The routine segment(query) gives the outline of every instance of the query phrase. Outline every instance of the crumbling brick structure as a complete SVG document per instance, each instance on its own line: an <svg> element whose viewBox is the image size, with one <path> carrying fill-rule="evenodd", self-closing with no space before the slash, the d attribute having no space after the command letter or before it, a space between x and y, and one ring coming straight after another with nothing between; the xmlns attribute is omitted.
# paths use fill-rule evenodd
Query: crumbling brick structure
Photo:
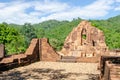
<svg viewBox="0 0 120 80"><path fill-rule="evenodd" d="M40 60L43 61L56 61L60 59L60 57L52 47L53 46L50 46L49 42L48 44L48 39L47 38L44 38L39 40L40 42L39 41L40 45L39 47L41 48L39 48L40 52Z"/></svg>
<svg viewBox="0 0 120 80"><path fill-rule="evenodd" d="M92 26L90 22L84 21L83 21L75 28L74 28L72 32L68 35L66 39L63 47L59 54L57 54L55 50L51 47L46 38L40 39L32 39L30 45L24 54L13 55L6 57L4 57L4 52L3 47L1 48L3 51L1 54L0 53L0 59L2 56L2 60L0 60L0 69L5 67L12 66L12 67L18 65L16 66L20 65L29 64L36 61L63 61L80 62L96 62L100 61L100 56L108 53L108 48L105 43L105 38L103 32L95 27Z"/></svg>
<svg viewBox="0 0 120 80"><path fill-rule="evenodd" d="M7 56L3 56L4 54L4 46L2 45L0 49L2 50L1 53L2 51L0 58L1 56L0 65L0 71L2 70L6 70L12 68L20 66L25 65L32 63L36 61L56 61L60 59L60 57L54 50L50 45L47 40L48 39L44 38L42 39L32 39L31 43L30 44L25 53L21 54Z"/></svg>
<svg viewBox="0 0 120 80"><path fill-rule="evenodd" d="M1 61L0 59L0 72L2 70L6 70L12 68L24 65L26 65L39 60L39 54L38 56L39 50L39 48L38 39L32 39L32 40L29 47L28 48L24 54L20 54L7 56L3 57Z"/></svg>
<svg viewBox="0 0 120 80"><path fill-rule="evenodd" d="M64 45L61 51L62 54L63 52L64 56L68 56L83 57L95 57L99 56L103 54L107 54L108 50L108 48L105 43L105 38L103 32L95 27L91 25L91 23L87 21L82 21L77 27L73 29L71 33L68 35L64 43Z"/></svg>
<svg viewBox="0 0 120 80"><path fill-rule="evenodd" d="M119 74L120 70L120 56L113 56L107 55L109 56L101 56L100 68L101 72L101 79L99 80L119 80L120 78L120 72Z"/></svg>

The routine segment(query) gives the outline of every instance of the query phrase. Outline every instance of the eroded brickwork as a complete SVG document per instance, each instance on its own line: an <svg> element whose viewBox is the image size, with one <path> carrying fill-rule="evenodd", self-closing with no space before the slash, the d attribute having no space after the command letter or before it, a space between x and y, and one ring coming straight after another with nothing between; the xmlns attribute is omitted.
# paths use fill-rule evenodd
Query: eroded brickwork
<svg viewBox="0 0 120 80"><path fill-rule="evenodd" d="M16 55L12 55L4 57L3 58L0 62L0 71L3 70L5 70L16 67L29 64L38 60L40 59L38 58L39 56L38 57L39 49L38 39L32 39L32 40L29 47L28 48L25 53Z"/></svg>
<svg viewBox="0 0 120 80"><path fill-rule="evenodd" d="M44 39L40 39L40 45L41 43L40 47L41 45L40 49L41 47L40 55L42 56L40 56L42 61L56 61L60 59L60 57L50 45L48 42L47 38L42 38Z"/></svg>
<svg viewBox="0 0 120 80"><path fill-rule="evenodd" d="M110 55L117 54L118 57L119 50L116 51L118 52L111 52L111 54L109 54L108 48L105 43L105 39L104 35L102 31L90 25L92 24L86 21L82 21L77 27L73 29L73 30L67 37L64 43L64 45L61 51L57 53L56 52L50 45L48 42L47 38L39 39L32 39L30 45L24 54L13 55L6 57L4 57L4 45L0 46L0 52L1 50L0 57L0 70L6 70L8 68L12 68L23 65L29 64L36 61L53 61L74 62L101 62L99 66L99 67L101 70L101 75L104 75L105 67L106 67L105 64L106 60L110 60L114 58L116 56L108 58ZM108 56L105 59L101 57L101 55ZM110 75L108 73L107 77L109 76L110 79ZM120 59L120 57L114 59ZM109 73L108 67L107 70ZM100 61L100 56L101 58L101 60ZM111 72L110 74L112 74Z"/></svg>
<svg viewBox="0 0 120 80"><path fill-rule="evenodd" d="M101 56L100 71L101 69L101 79L99 80L119 80L120 78L120 72L119 74L120 70L120 56L113 56L107 55L109 56Z"/></svg>
<svg viewBox="0 0 120 80"><path fill-rule="evenodd" d="M60 59L60 57L54 50L50 45L47 40L48 39L45 38L41 39L32 39L31 43L30 44L25 53L15 55L11 55L6 57L2 56L2 59L0 61L0 71L3 70L5 70L16 67L29 64L34 62L37 61L41 61L39 60L44 61L56 61ZM3 49L3 45L1 49L3 50L3 52L1 53L2 55L4 51Z"/></svg>
<svg viewBox="0 0 120 80"><path fill-rule="evenodd" d="M102 79L103 80L119 80L120 78L120 64L118 64L110 63L110 61L106 61L104 73L104 75Z"/></svg>
<svg viewBox="0 0 120 80"><path fill-rule="evenodd" d="M67 37L64 43L64 47L62 48L61 53L65 54L64 55L64 56L68 56L83 57L94 57L99 56L103 54L107 54L108 52L108 48L105 43L105 39L104 35L102 31L92 26L91 27L91 23L86 21L82 21L77 27L72 30L72 31Z"/></svg>

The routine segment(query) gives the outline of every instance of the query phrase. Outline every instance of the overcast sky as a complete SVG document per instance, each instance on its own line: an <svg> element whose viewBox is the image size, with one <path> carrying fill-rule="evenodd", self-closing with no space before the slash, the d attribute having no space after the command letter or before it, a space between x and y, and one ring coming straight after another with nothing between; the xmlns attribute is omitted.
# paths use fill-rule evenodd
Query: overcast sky
<svg viewBox="0 0 120 80"><path fill-rule="evenodd" d="M115 16L120 14L120 0L0 0L0 22L14 23L19 24L24 24L25 22L34 23L38 23L43 21L52 19L61 20L67 20L71 21L73 18L77 18L79 17L85 19L107 19L107 18Z"/></svg>

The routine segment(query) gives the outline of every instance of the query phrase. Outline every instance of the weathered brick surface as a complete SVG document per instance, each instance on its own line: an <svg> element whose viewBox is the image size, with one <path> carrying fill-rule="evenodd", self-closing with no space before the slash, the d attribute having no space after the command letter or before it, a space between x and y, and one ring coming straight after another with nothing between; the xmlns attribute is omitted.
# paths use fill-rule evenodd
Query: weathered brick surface
<svg viewBox="0 0 120 80"><path fill-rule="evenodd" d="M89 57L93 57L93 58L101 55L104 54L108 53L108 49L105 43L105 38L103 32L95 27L92 26L90 22L84 21L82 21L77 27L72 30L72 31L67 37L64 43L64 45L61 51L62 54L63 52L64 56L69 56L82 57L80 58L84 57L89 58Z"/></svg>
<svg viewBox="0 0 120 80"><path fill-rule="evenodd" d="M102 56L101 59L101 64L100 62L101 66L100 64L101 76L101 80L119 80L120 78L120 56L113 56L107 55L109 56Z"/></svg>
<svg viewBox="0 0 120 80"><path fill-rule="evenodd" d="M25 53L25 56L26 54L28 58L33 62L39 60L39 39L32 39L32 40L28 48Z"/></svg>
<svg viewBox="0 0 120 80"><path fill-rule="evenodd" d="M32 40L28 48L24 54L12 55L5 57L0 61L0 70L5 70L16 67L23 65L26 65L36 61L41 61L39 60L46 61L56 61L60 59L60 57L55 51L49 44L50 43L48 43L46 38L42 39L32 39Z"/></svg>
<svg viewBox="0 0 120 80"><path fill-rule="evenodd" d="M103 79L105 80L109 80L110 76L110 67L113 65L109 64L109 61L106 61L105 66Z"/></svg>
<svg viewBox="0 0 120 80"><path fill-rule="evenodd" d="M56 61L60 59L60 57L50 45L48 42L49 41L45 38L41 39L40 40L40 54L41 56L40 57L42 61Z"/></svg>
<svg viewBox="0 0 120 80"><path fill-rule="evenodd" d="M5 54L5 48L3 44L0 44L0 58L3 58Z"/></svg>
<svg viewBox="0 0 120 80"><path fill-rule="evenodd" d="M100 57L87 57L89 58L83 57L78 57L76 61L78 62L82 62L91 63L99 63L100 61Z"/></svg>
<svg viewBox="0 0 120 80"><path fill-rule="evenodd" d="M110 80L120 80L120 63L119 65L117 64L113 64L113 65L110 69Z"/></svg>
<svg viewBox="0 0 120 80"><path fill-rule="evenodd" d="M0 61L0 70L5 70L16 67L23 65L26 65L36 61L39 60L39 54L38 56L39 52L39 46L38 42L39 44L38 39L32 39L32 40L29 47L28 48L24 54L13 55L5 57Z"/></svg>

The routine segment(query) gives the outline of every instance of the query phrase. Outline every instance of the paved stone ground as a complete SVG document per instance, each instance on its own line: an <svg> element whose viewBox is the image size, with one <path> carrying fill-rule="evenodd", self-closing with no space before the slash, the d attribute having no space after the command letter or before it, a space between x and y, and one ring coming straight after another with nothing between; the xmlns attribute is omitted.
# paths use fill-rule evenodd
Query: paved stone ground
<svg viewBox="0 0 120 80"><path fill-rule="evenodd" d="M55 62L44 62L40 61L42 62L38 62L31 64L30 65L17 68L7 71L2 72L0 75L0 80L98 80L99 71L97 69L97 63L71 63Z"/></svg>

